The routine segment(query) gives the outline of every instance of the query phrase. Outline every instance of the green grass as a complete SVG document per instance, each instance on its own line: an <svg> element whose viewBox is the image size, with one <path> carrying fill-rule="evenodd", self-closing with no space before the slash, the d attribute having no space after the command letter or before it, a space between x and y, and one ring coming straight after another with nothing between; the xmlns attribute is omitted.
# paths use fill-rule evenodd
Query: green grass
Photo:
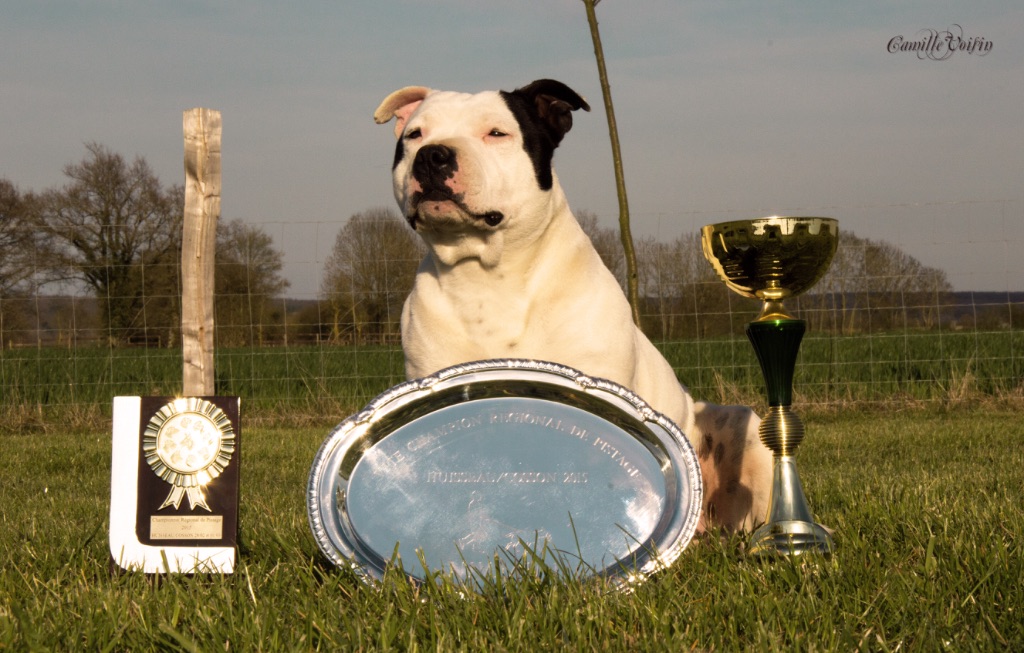
<svg viewBox="0 0 1024 653"><path fill-rule="evenodd" d="M804 487L819 520L835 529L836 553L831 560L757 562L742 555L742 540L715 538L693 544L673 566L625 595L593 583L539 576L485 586L480 594L461 595L443 579L415 589L393 575L378 587L365 586L349 571L331 567L319 555L305 519L304 488L315 451L328 433L322 428L247 427L243 403L240 563L235 575L154 578L110 571L107 544L110 468L110 432L0 435L4 466L0 492L0 650L190 651L273 650L615 650L1021 650L1024 646L1024 556L1020 546L1024 527L1024 423L1015 412L933 409L897 412L813 412L806 416L808 435L798 454Z"/></svg>
<svg viewBox="0 0 1024 653"><path fill-rule="evenodd" d="M794 382L799 402L848 406L852 404L899 404L909 402L929 402L942 403L969 399L1020 396L1024 388L1024 331L971 332L951 332L929 331L849 336L807 333L801 346ZM739 338L666 343L661 347L696 396L732 401L743 399L745 403L756 403L763 392L762 375L752 348L746 338Z"/></svg>
<svg viewBox="0 0 1024 653"><path fill-rule="evenodd" d="M0 429L49 430L57 423L74 428L100 428L111 419L112 397L120 395L174 396L182 393L182 361L180 349L116 349L94 347L73 349L55 348L0 350ZM242 397L249 417L291 425L337 421L359 409L380 392L404 379L403 358L400 349L384 347L302 347L218 349L215 356L215 382L218 394Z"/></svg>
<svg viewBox="0 0 1024 653"><path fill-rule="evenodd" d="M840 337L809 333L802 346L795 380L797 403L803 405L897 407L911 403L946 404L994 400L1019 404L1024 397L1024 331L911 332ZM182 363L179 349L40 348L0 350L0 430L50 430L56 424L78 429L99 429L109 422L113 395L173 395L181 393ZM404 377L401 348L377 346L356 347L298 346L269 348L218 349L215 360L217 394L242 397L249 419L264 424L291 426L337 422ZM661 348L695 396L727 403L759 404L763 396L763 380L750 344L742 337L660 343Z"/></svg>

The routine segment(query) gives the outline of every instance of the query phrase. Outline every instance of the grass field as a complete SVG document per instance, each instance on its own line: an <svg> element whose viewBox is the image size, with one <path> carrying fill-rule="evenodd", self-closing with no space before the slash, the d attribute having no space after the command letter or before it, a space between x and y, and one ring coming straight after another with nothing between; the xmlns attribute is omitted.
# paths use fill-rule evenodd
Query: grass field
<svg viewBox="0 0 1024 653"><path fill-rule="evenodd" d="M802 346L795 379L797 402L802 405L894 407L922 403L934 405L1007 399L1019 405L1024 399L1024 331L914 332L845 337L809 333ZM174 395L181 392L181 352L177 349L53 348L0 350L0 430L51 431L54 427L97 430L109 423L113 395ZM241 397L250 423L294 426L337 422L404 377L402 352L396 347L302 346L217 350L215 362L217 394ZM725 403L757 404L763 396L762 376L750 345L743 336L736 338L661 343L661 348L695 396Z"/></svg>
<svg viewBox="0 0 1024 653"><path fill-rule="evenodd" d="M324 428L243 427L240 564L230 576L153 578L109 571L107 545L111 435L105 431L0 434L4 471L0 479L0 650L188 651L353 650L448 651L635 650L1024 650L1024 508L1024 421L1016 411L951 409L933 405L926 410L807 412L808 435L798 454L807 495L819 520L835 529L836 554L828 560L758 562L744 557L741 540L714 538L692 544L674 566L624 595L595 583L535 576L463 596L442 580L415 589L392 576L379 587L364 586L350 571L333 568L320 557L306 521L303 493L313 456L328 432Z"/></svg>

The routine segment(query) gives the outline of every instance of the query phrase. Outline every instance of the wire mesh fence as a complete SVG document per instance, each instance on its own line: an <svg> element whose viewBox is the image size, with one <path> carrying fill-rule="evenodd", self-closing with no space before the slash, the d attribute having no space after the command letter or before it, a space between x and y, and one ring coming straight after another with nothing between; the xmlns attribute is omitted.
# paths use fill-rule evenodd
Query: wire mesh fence
<svg viewBox="0 0 1024 653"><path fill-rule="evenodd" d="M797 401L811 407L872 407L988 401L1024 402L1024 256L1024 208L1021 201L993 201L800 210L802 214L827 212L840 218L842 244L829 274L812 292L786 304L808 324L795 379ZM252 222L235 227L233 255L219 263L218 280L215 369L217 394L242 396L247 419L289 422L337 422L404 377L399 324L402 304L421 252L414 238L399 244L385 211L364 213L358 229L350 220L303 222ZM4 429L95 427L108 419L112 397L119 395L173 395L181 392L182 375L176 267L165 260L130 263L140 283L118 285L128 297L98 296L81 284L51 281L0 297L0 416ZM639 235L643 326L696 398L759 405L763 390L761 372L742 328L757 314L758 303L730 293L707 266L695 235L702 223L738 219L736 212L720 211L672 216L639 216L638 223L654 225ZM267 254L277 254L277 276L267 281ZM597 244L608 234L592 223L588 229ZM613 271L619 272L614 251L602 252ZM111 320L110 312L127 306L134 312ZM947 223L971 221L971 230Z"/></svg>

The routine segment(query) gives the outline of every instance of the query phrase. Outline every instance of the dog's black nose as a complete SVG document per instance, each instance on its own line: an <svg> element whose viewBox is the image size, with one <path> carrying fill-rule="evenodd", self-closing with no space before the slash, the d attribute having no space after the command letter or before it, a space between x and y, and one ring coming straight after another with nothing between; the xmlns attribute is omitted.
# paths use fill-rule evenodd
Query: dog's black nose
<svg viewBox="0 0 1024 653"><path fill-rule="evenodd" d="M438 144L423 146L416 154L413 165L413 173L416 179L426 188L436 188L444 185L444 181L452 177L458 168L457 159L455 150L447 146Z"/></svg>
<svg viewBox="0 0 1024 653"><path fill-rule="evenodd" d="M419 151L416 159L424 162L433 167L445 167L451 165L454 161L454 151L448 146L435 144L426 146Z"/></svg>

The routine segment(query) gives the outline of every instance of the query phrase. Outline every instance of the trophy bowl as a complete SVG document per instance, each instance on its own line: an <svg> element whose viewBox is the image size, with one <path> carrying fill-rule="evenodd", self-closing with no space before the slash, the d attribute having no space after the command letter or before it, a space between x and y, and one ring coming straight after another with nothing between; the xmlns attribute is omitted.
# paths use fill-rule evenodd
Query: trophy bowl
<svg viewBox="0 0 1024 653"><path fill-rule="evenodd" d="M745 297L761 299L765 304L758 321L793 318L781 305L785 298L801 294L818 282L827 271L837 248L838 238L838 223L836 219L817 217L784 217L774 216L758 219L734 221L708 225L702 228L702 244L705 255L719 276L730 289Z"/></svg>
<svg viewBox="0 0 1024 653"><path fill-rule="evenodd" d="M824 276L836 251L838 242L838 221L829 217L774 217L709 224L702 229L702 245L705 256L728 287L744 297L761 299L764 303L760 315L744 329L760 363L766 386L769 407L759 426L759 439L773 454L773 478L768 511L764 524L753 533L750 551L752 555L763 556L779 554L793 556L811 552L830 554L834 546L828 530L813 521L796 468L795 453L804 436L804 424L791 408L794 369L806 322L793 317L782 304L785 299L805 292Z"/></svg>

